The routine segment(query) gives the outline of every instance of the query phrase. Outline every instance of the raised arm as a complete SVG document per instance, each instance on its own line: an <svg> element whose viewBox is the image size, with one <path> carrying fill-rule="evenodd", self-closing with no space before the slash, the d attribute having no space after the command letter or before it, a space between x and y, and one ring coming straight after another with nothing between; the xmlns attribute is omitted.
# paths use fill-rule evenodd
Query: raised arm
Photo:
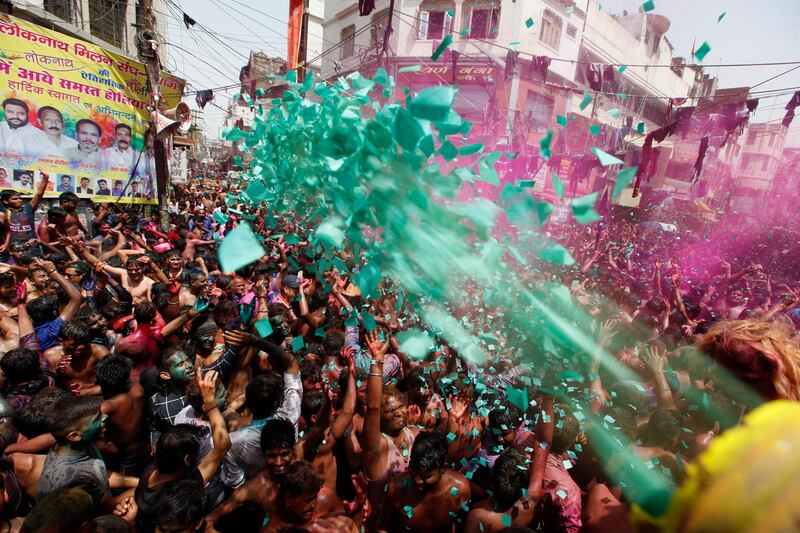
<svg viewBox="0 0 800 533"><path fill-rule="evenodd" d="M543 490L543 482L547 460L553 439L554 428L553 397L549 395L545 395L542 400L542 410L539 416L536 428L536 437L537 445L534 451L530 474L530 479L526 499L535 505L539 499Z"/></svg>
<svg viewBox="0 0 800 533"><path fill-rule="evenodd" d="M203 407L208 416L212 432L213 448L202 460L198 468L203 478L204 483L208 483L219 469L226 454L232 445L226 424L215 398L217 378L217 372L205 372L198 372L198 383L204 403Z"/></svg>
<svg viewBox="0 0 800 533"><path fill-rule="evenodd" d="M367 343L369 351L373 359L368 375L367 384L367 409L363 424L362 439L363 458L365 472L369 478L376 479L383 473L379 471L379 462L382 457L380 422L381 405L383 386L383 368L384 360L388 346L388 341L381 340L378 335L378 330L367 333Z"/></svg>
<svg viewBox="0 0 800 533"><path fill-rule="evenodd" d="M42 179L37 187L36 192L29 204L32 210L35 211L38 207L42 200L49 181L49 174L41 169L39 169Z"/></svg>
<svg viewBox="0 0 800 533"><path fill-rule="evenodd" d="M43 269L48 276L59 284L66 294L68 298L68 302L59 316L65 321L71 320L79 309L82 303L82 296L79 289L74 285L65 279L57 270L55 266L52 262L42 260L37 258L33 261L37 266Z"/></svg>
<svg viewBox="0 0 800 533"><path fill-rule="evenodd" d="M345 432L354 418L357 397L355 371L356 370L354 357L351 355L346 358L348 366L348 375L347 386L343 402L343 407L336 418L331 425L330 430L331 434L334 439L340 438Z"/></svg>
<svg viewBox="0 0 800 533"><path fill-rule="evenodd" d="M653 381L659 409L672 410L676 409L675 403L664 374L664 359L657 346L648 346L644 354L644 359L649 370Z"/></svg>

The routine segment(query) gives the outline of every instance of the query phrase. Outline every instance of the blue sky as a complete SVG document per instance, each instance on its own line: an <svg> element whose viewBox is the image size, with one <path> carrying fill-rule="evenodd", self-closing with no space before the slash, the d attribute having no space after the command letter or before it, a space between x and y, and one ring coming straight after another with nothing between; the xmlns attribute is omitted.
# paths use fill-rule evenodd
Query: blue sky
<svg viewBox="0 0 800 533"><path fill-rule="evenodd" d="M286 23L289 2L282 0L171 0L217 36L227 47L196 27L188 31L176 18L176 8L168 9L168 41L177 45L170 50L169 68L190 81L195 88L213 87L237 82L239 68L244 64L251 48L263 51L272 56L286 56ZM655 12L666 16L672 21L667 36L679 55L689 58L694 43L708 42L712 49L703 62L710 64L800 61L800 0L655 0ZM711 68L707 71L719 78L721 87L752 86L786 70L792 66ZM753 121L775 121L784 115L784 106L791 95L763 98ZM800 86L800 68L761 86L757 90L777 89ZM604 0L600 2L606 12L637 11L643 0ZM218 108L207 106L205 112L207 132L214 136L225 113ZM800 146L800 117L790 130L790 144ZM224 95L232 96L238 91L234 89L219 94L215 103L225 109L229 100ZM718 24L717 19L724 11L726 16ZM577 0L579 6L586 0Z"/></svg>

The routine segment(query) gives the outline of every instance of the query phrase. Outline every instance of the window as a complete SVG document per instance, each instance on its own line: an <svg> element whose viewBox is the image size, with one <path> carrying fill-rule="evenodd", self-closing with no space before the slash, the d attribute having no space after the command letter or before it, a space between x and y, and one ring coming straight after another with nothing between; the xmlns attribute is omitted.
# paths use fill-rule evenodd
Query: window
<svg viewBox="0 0 800 533"><path fill-rule="evenodd" d="M748 136L746 144L748 145L752 145L755 143L756 135L754 131L750 131Z"/></svg>
<svg viewBox="0 0 800 533"><path fill-rule="evenodd" d="M538 132L543 132L547 130L552 121L552 117L554 110L555 103L554 99L541 94L532 90L528 90L525 108L525 115L531 115L531 130Z"/></svg>
<svg viewBox="0 0 800 533"><path fill-rule="evenodd" d="M388 23L389 13L389 9L387 8L373 15L371 20L372 24L371 29L371 42L373 46L379 43L383 43L385 33Z"/></svg>
<svg viewBox="0 0 800 533"><path fill-rule="evenodd" d="M446 35L452 32L452 25L453 19L447 11L452 11L456 8L452 2L444 2L428 1L421 4L417 25L417 39L440 40Z"/></svg>
<svg viewBox="0 0 800 533"><path fill-rule="evenodd" d="M768 146L771 147L774 145L775 138L775 134L774 133L769 135L769 141Z"/></svg>
<svg viewBox="0 0 800 533"><path fill-rule="evenodd" d="M44 0L44 10L66 21L73 22L74 4L74 0Z"/></svg>
<svg viewBox="0 0 800 533"><path fill-rule="evenodd" d="M540 34L539 38L540 42L553 49L558 50L560 44L561 34L563 23L562 19L548 9L545 9L542 20Z"/></svg>
<svg viewBox="0 0 800 533"><path fill-rule="evenodd" d="M761 170L763 171L767 171L769 163L769 157L765 156L763 156Z"/></svg>
<svg viewBox="0 0 800 533"><path fill-rule="evenodd" d="M351 25L346 27L341 31L340 40L343 43L341 49L341 59L345 59L354 55L355 41L355 25Z"/></svg>
<svg viewBox="0 0 800 533"><path fill-rule="evenodd" d="M90 28L91 34L100 39L119 48L123 48L123 43L126 43L126 14L127 2L120 0L89 0L89 8Z"/></svg>
<svg viewBox="0 0 800 533"><path fill-rule="evenodd" d="M497 37L500 18L500 2L488 0L468 0L463 7L463 29L469 29L469 33L468 37L479 39L492 39Z"/></svg>
<svg viewBox="0 0 800 533"><path fill-rule="evenodd" d="M568 23L566 31L566 35L572 39L575 39L577 35L577 28L575 25L569 24Z"/></svg>

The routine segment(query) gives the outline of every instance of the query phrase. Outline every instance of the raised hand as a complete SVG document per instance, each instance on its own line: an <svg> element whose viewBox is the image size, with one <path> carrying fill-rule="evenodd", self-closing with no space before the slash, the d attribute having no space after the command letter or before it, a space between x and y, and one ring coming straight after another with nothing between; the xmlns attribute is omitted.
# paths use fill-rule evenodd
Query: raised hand
<svg viewBox="0 0 800 533"><path fill-rule="evenodd" d="M383 363L389 344L388 337L382 340L380 337L380 330L376 329L366 334L367 346L369 351L376 363Z"/></svg>
<svg viewBox="0 0 800 533"><path fill-rule="evenodd" d="M218 373L215 371L204 372L200 372L197 374L198 386L205 405L210 406L215 404L216 388L218 377Z"/></svg>

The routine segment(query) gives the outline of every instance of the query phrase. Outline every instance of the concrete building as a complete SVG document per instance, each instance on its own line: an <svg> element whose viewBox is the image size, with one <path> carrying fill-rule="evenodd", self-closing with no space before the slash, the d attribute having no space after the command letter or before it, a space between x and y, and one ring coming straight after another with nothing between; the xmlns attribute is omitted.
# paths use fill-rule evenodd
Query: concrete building
<svg viewBox="0 0 800 533"><path fill-rule="evenodd" d="M335 45L337 41L331 42L326 42L323 38L323 34L324 30L323 23L325 12L325 0L309 0L308 5L308 24L307 51L306 56L310 68L316 76L320 73L322 62L322 56L324 49Z"/></svg>
<svg viewBox="0 0 800 533"><path fill-rule="evenodd" d="M143 23L142 0L27 0L14 3L13 15L92 43L119 54L136 59L138 54L135 38ZM166 11L166 0L152 0L153 12L156 22L156 33L160 44L158 52L162 64L166 64L167 50Z"/></svg>
<svg viewBox="0 0 800 533"><path fill-rule="evenodd" d="M241 69L240 74L242 104L249 105L244 102L244 95L248 95L252 102L274 98L281 95L275 89L282 86L273 76L285 76L287 70L286 59L270 57L262 52L251 51L248 63Z"/></svg>
<svg viewBox="0 0 800 533"><path fill-rule="evenodd" d="M749 125L742 148L742 157L733 184L728 207L731 213L748 217L759 214L768 205L765 201L773 187L773 180L782 165L784 146L786 139L787 129L778 123L755 123Z"/></svg>

